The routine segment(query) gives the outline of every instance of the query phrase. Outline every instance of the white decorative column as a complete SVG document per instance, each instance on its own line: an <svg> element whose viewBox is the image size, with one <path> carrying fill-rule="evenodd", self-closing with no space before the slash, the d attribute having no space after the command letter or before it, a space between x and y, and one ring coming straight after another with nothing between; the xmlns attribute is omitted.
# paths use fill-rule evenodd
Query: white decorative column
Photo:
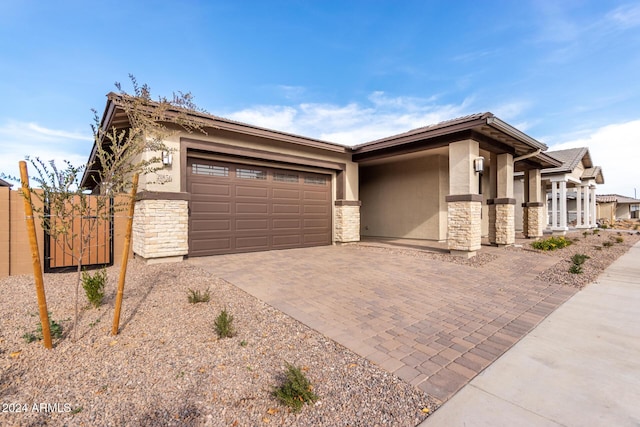
<svg viewBox="0 0 640 427"><path fill-rule="evenodd" d="M584 188L584 223L586 228L591 228L592 224L591 219L591 213L590 192L588 186Z"/></svg>
<svg viewBox="0 0 640 427"><path fill-rule="evenodd" d="M591 187L590 186L591 197L590 199L591 205L592 221L591 226L596 227L597 225L597 220L596 215L597 217L596 208L596 202L595 189L596 191L595 185Z"/></svg>
<svg viewBox="0 0 640 427"><path fill-rule="evenodd" d="M560 216L559 227L564 230L567 230L567 192L566 181L560 181Z"/></svg>
<svg viewBox="0 0 640 427"><path fill-rule="evenodd" d="M552 212L551 225L552 229L556 229L558 226L558 205L557 201L558 197L558 183L554 181L551 182L552 188Z"/></svg>
<svg viewBox="0 0 640 427"><path fill-rule="evenodd" d="M582 191L581 193L582 186L577 184L576 189L576 228L582 228L582 196Z"/></svg>

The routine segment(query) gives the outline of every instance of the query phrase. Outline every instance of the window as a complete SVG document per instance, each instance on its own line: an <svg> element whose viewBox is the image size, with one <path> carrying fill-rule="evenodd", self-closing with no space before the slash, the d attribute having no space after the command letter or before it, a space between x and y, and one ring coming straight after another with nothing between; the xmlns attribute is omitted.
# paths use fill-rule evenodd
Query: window
<svg viewBox="0 0 640 427"><path fill-rule="evenodd" d="M298 175L293 173L274 172L274 176L273 177L274 181L292 183L298 183L299 179Z"/></svg>
<svg viewBox="0 0 640 427"><path fill-rule="evenodd" d="M267 172L260 170L250 169L236 168L236 178L247 179L262 180L266 180L267 176Z"/></svg>
<svg viewBox="0 0 640 427"><path fill-rule="evenodd" d="M214 176L221 177L227 177L229 173L229 168L224 166L218 166L202 164L197 164L193 163L192 166L192 173L194 174Z"/></svg>
<svg viewBox="0 0 640 427"><path fill-rule="evenodd" d="M326 178L321 176L305 176L304 182L305 184L318 185L325 185L326 183Z"/></svg>

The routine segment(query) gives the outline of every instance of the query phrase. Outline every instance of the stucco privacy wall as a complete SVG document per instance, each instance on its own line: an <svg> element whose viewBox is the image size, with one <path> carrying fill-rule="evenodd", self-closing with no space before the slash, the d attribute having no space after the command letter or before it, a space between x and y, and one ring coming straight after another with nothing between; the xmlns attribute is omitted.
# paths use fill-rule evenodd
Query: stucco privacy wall
<svg viewBox="0 0 640 427"><path fill-rule="evenodd" d="M443 154L423 154L418 157L361 167L360 174L360 196L362 201L361 216L361 232L363 236L412 238L444 241L446 239L447 215L445 197L448 193L448 157Z"/></svg>

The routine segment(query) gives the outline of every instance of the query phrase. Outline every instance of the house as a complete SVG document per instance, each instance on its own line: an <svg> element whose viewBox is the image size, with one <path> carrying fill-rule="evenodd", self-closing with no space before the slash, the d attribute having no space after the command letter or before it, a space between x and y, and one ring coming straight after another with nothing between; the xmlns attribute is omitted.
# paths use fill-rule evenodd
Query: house
<svg viewBox="0 0 640 427"><path fill-rule="evenodd" d="M150 262L179 260L185 257L302 247L359 241L361 236L392 237L446 241L451 252L466 257L473 256L480 248L483 235L495 245L513 244L515 236L514 172L522 172L524 179L522 197L525 235L535 238L542 236L545 223L545 195L542 185L542 170L561 167L563 163L545 153L546 146L490 113L475 114L351 147L246 124L203 113L192 112L206 130L208 135L180 133L164 142L175 151L165 161L162 186L141 178L134 222L133 251ZM127 128L128 120L119 103L119 95L110 93L102 120L104 127ZM88 174L83 181L86 186L92 183ZM93 147L90 162L96 157Z"/></svg>
<svg viewBox="0 0 640 427"><path fill-rule="evenodd" d="M596 202L595 192L597 184L604 184L604 179L601 167L593 164L588 148L587 147L576 148L547 152L547 154L561 162L560 166L542 169L541 174L545 195L546 230L555 234L565 234L570 225L579 228L593 228L597 226ZM523 200L522 177L516 176L516 199ZM515 227L520 230L520 223Z"/></svg>
<svg viewBox="0 0 640 427"><path fill-rule="evenodd" d="M625 219L638 218L638 213L640 209L640 199L633 198L614 194L610 194L606 195L596 195L597 207L597 214L598 220L605 220L610 223L614 223L618 220Z"/></svg>

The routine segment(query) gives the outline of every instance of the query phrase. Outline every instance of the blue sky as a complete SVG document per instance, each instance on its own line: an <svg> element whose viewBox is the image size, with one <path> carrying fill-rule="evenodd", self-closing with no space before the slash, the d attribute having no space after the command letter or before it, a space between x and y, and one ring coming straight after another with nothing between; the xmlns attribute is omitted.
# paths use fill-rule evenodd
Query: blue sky
<svg viewBox="0 0 640 427"><path fill-rule="evenodd" d="M17 161L28 155L85 162L91 148L91 107L103 112L105 96L119 80L129 89L128 73L151 86L154 95L169 95L174 91L191 91L198 105L211 113L262 126L351 145L471 113L489 111L554 149L588 145L595 163L603 166L606 183L597 193L619 193L631 196L640 188L640 5L637 1L524 0L520 1L301 1L54 1L0 1L0 172L17 175Z"/></svg>

